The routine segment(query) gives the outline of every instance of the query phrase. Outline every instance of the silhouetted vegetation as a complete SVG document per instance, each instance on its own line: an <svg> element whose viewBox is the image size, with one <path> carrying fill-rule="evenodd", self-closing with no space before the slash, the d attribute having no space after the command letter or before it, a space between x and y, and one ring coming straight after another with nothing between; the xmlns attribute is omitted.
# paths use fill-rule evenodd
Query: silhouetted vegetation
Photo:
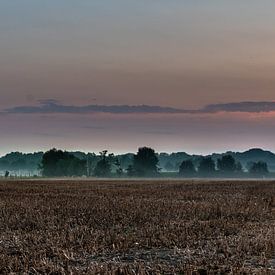
<svg viewBox="0 0 275 275"><path fill-rule="evenodd" d="M266 176L269 172L268 168L267 163L260 161L258 162L256 162L252 164L249 170L249 173L254 176Z"/></svg>
<svg viewBox="0 0 275 275"><path fill-rule="evenodd" d="M210 157L205 157L203 158L202 158L199 164L198 168L198 172L200 176L208 176L206 177L212 176L214 175L216 171L215 168L215 164L214 160Z"/></svg>
<svg viewBox="0 0 275 275"><path fill-rule="evenodd" d="M179 172L180 176L187 177L192 177L196 175L196 172L195 167L192 161L193 160L187 160L182 162L179 168Z"/></svg>
<svg viewBox="0 0 275 275"><path fill-rule="evenodd" d="M123 170L120 162L118 158L115 158L114 165L116 168L116 174L118 177L122 177L123 175Z"/></svg>
<svg viewBox="0 0 275 275"><path fill-rule="evenodd" d="M41 162L43 156L43 152L25 154L18 152L12 152L0 158L0 173L2 170L2 175L5 175L5 171L10 171L10 172L19 174L24 175L32 175L37 174L39 173L38 166Z"/></svg>
<svg viewBox="0 0 275 275"><path fill-rule="evenodd" d="M229 152L225 154L214 154L204 157L197 155L189 155L183 152L175 153L156 153L153 148L144 147L139 149L136 154L129 153L121 155L108 154L106 150L99 154L91 153L84 153L79 151L73 152L64 152L60 150L53 149L43 154L42 152L30 154L25 154L17 152L8 154L0 159L0 175L3 177L15 177L19 176L28 177L40 175L46 177L60 177L64 176L69 177L77 176L116 177L188 177L230 177L234 178L257 177L274 177L274 172L275 155L270 152L257 149L253 149L243 153L235 153ZM266 159L270 162L263 161Z"/></svg>
<svg viewBox="0 0 275 275"><path fill-rule="evenodd" d="M157 165L158 163L158 159L155 152L152 148L144 147L143 148L139 148L138 152L134 157L133 162L133 166L134 172L136 176L147 177L155 176L158 175L158 169Z"/></svg>
<svg viewBox="0 0 275 275"><path fill-rule="evenodd" d="M100 152L101 157L102 158L98 161L94 170L94 176L99 177L109 177L111 174L111 159L112 155L107 156L107 150Z"/></svg>
<svg viewBox="0 0 275 275"><path fill-rule="evenodd" d="M10 173L11 172L7 171L5 173L5 178L8 178Z"/></svg>
<svg viewBox="0 0 275 275"><path fill-rule="evenodd" d="M236 167L237 167L235 159L230 155L225 155L227 156L224 156L220 159L218 159L217 164L217 168L220 172L225 173L232 173L236 171Z"/></svg>
<svg viewBox="0 0 275 275"><path fill-rule="evenodd" d="M217 169L219 173L220 176L233 176L242 173L243 169L241 163L236 161L231 155L226 155L221 158L217 160Z"/></svg>
<svg viewBox="0 0 275 275"><path fill-rule="evenodd" d="M46 177L53 177L74 176L81 176L86 175L86 161L80 159L67 152L64 152L60 150L52 149L44 154L42 159L41 166L42 175Z"/></svg>

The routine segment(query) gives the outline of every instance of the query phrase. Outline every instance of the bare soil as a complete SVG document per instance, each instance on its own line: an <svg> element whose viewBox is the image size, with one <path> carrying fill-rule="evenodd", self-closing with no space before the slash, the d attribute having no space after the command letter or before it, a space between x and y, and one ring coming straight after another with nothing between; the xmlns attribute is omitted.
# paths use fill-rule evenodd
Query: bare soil
<svg viewBox="0 0 275 275"><path fill-rule="evenodd" d="M40 180L42 181L0 181L0 274L275 274L275 182L267 181L191 181L163 180L145 181L127 180L120 181L102 180L98 181L66 180L52 181Z"/></svg>

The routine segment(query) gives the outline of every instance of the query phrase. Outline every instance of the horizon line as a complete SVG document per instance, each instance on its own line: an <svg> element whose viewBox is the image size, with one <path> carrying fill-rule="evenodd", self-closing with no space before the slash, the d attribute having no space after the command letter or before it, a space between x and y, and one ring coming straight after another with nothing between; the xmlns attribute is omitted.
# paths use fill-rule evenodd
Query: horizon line
<svg viewBox="0 0 275 275"><path fill-rule="evenodd" d="M271 150L261 148L257 147L252 147L252 148L241 150L240 151L236 150L218 151L214 151L210 153L205 154L203 153L190 153L186 151L159 151L155 150L156 155L157 154L161 154L163 153L167 154L180 153L184 153L191 156L210 156L215 154L219 154L240 153L245 153L254 150L259 150L263 152L267 152L271 153L275 155L275 153ZM17 151L19 150L12 151L2 154L0 154L0 158L1 158L13 153L20 153L24 155L29 154L45 153L46 152L53 149L61 150L70 153L74 153L78 152L86 154L86 155L90 153L94 153L97 155L103 151L90 152L92 151L82 150L69 150L60 148L52 147L54 148L44 150L24 151ZM119 152L121 153L115 152L115 153L111 151L107 150L110 153L114 153L115 155L136 154L137 150L136 152L131 151L125 152ZM151 147L149 146L141 146L137 148L147 147Z"/></svg>
<svg viewBox="0 0 275 275"><path fill-rule="evenodd" d="M221 112L232 113L264 113L275 112L275 101L246 101L222 103L210 104L197 109L184 109L167 106L151 105L142 104L136 105L126 105L128 104L114 105L95 104L87 105L66 105L55 99L44 99L37 101L38 105L20 105L0 110L0 115L23 114L89 114L96 113L119 114L213 114Z"/></svg>

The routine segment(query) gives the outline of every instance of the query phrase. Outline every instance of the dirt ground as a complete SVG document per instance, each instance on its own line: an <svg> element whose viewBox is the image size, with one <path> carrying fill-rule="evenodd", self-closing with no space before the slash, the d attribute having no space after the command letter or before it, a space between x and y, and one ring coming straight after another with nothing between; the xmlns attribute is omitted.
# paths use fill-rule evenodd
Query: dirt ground
<svg viewBox="0 0 275 275"><path fill-rule="evenodd" d="M223 181L135 180L102 180L98 181L80 180L47 180L25 181L0 181L0 274L275 274L275 181Z"/></svg>

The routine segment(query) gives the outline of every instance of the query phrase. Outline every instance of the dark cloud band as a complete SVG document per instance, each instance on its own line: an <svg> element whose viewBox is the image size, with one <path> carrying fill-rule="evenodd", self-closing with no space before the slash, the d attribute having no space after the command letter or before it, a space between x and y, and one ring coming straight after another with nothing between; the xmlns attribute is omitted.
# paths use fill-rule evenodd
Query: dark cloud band
<svg viewBox="0 0 275 275"><path fill-rule="evenodd" d="M93 113L105 113L120 114L143 113L181 113L182 110L174 108L157 106L141 105L132 106L130 105L109 105L111 106L103 105L89 105L83 106L65 105L53 99L47 100L40 100L38 106L18 106L11 108L5 109L2 113L11 114L39 114L62 113L80 114Z"/></svg>
<svg viewBox="0 0 275 275"><path fill-rule="evenodd" d="M144 105L91 105L81 106L69 105L65 105L53 99L48 99L46 100L40 100L39 105L35 106L18 106L6 109L1 112L3 114L54 114L58 113L71 114L103 113L118 114L136 114L140 113L165 114L208 114L222 112L246 112L250 113L269 112L275 111L275 102L241 102L221 104L214 104L208 105L203 108L195 110L187 110L168 107Z"/></svg>
<svg viewBox="0 0 275 275"><path fill-rule="evenodd" d="M266 112L270 112L275 111L275 102L267 102L261 101L263 102L238 102L234 103L218 104L212 104L207 106L200 111L207 113L224 112L247 112L251 113Z"/></svg>

